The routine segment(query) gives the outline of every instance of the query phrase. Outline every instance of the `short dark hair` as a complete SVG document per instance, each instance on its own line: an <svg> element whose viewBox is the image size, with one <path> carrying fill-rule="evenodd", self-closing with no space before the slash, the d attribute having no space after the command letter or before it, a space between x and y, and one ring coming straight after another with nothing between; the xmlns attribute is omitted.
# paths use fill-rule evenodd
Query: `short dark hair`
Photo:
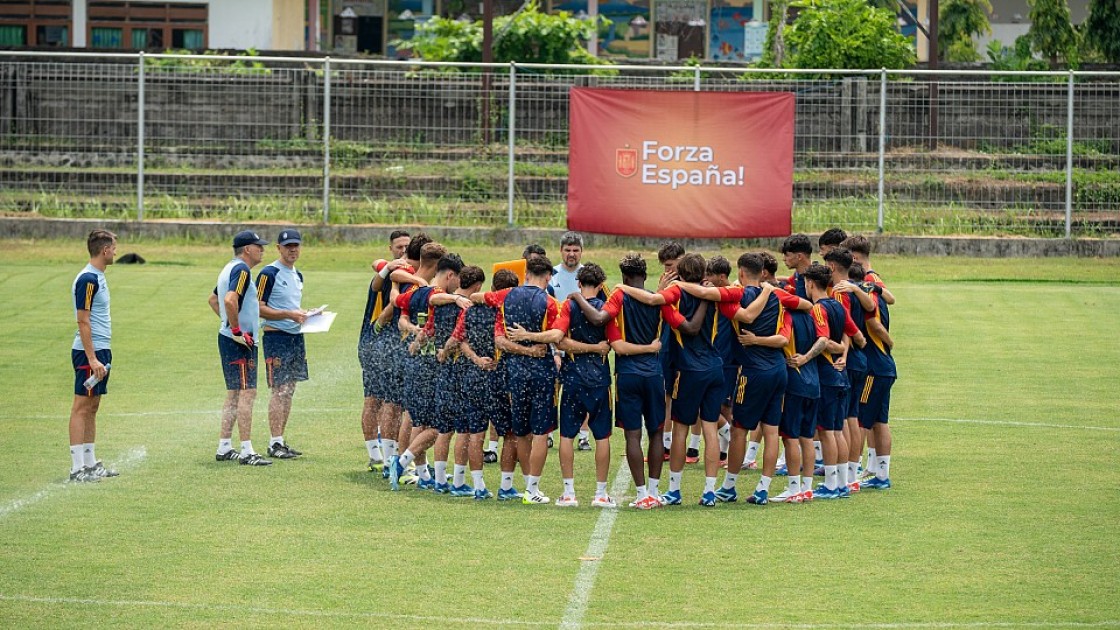
<svg viewBox="0 0 1120 630"><path fill-rule="evenodd" d="M604 270L598 265L594 263L588 263L582 266L577 273L577 280L581 286L590 287L597 287L605 284L606 276Z"/></svg>
<svg viewBox="0 0 1120 630"><path fill-rule="evenodd" d="M706 267L706 273L710 275L722 275L726 276L730 275L731 267L729 261L721 255L714 255L708 259Z"/></svg>
<svg viewBox="0 0 1120 630"><path fill-rule="evenodd" d="M421 232L412 237L406 249L406 257L410 260L420 260L423 247L434 240L423 232Z"/></svg>
<svg viewBox="0 0 1120 630"><path fill-rule="evenodd" d="M741 269L753 275L761 275L764 268L764 261L762 255L758 253L744 253L737 259L737 266Z"/></svg>
<svg viewBox="0 0 1120 630"><path fill-rule="evenodd" d="M855 262L848 268L848 280L855 282L863 282L865 275L865 270L861 263Z"/></svg>
<svg viewBox="0 0 1120 630"><path fill-rule="evenodd" d="M811 242L807 235L798 233L799 234L793 234L786 238L780 248L780 253L784 254L789 253L803 253L807 255L811 255L813 251Z"/></svg>
<svg viewBox="0 0 1120 630"><path fill-rule="evenodd" d="M87 241L87 249L91 257L99 255L104 248L111 246L118 237L113 233L106 230L92 230L88 236Z"/></svg>
<svg viewBox="0 0 1120 630"><path fill-rule="evenodd" d="M503 289L517 287L519 283L518 275L509 269L500 269L493 275L491 289L496 292Z"/></svg>
<svg viewBox="0 0 1120 630"><path fill-rule="evenodd" d="M623 277L639 277L645 279L647 276L647 265L645 260L637 252L628 252L619 260L619 268Z"/></svg>
<svg viewBox="0 0 1120 630"><path fill-rule="evenodd" d="M441 244L433 242L428 242L421 247L419 251L419 259L421 263L428 262L437 262L447 254L447 249ZM410 242L410 248L412 246Z"/></svg>
<svg viewBox="0 0 1120 630"><path fill-rule="evenodd" d="M704 258L700 254L693 253L686 254L678 261L676 269L677 273L681 279L687 282L702 282L706 266Z"/></svg>
<svg viewBox="0 0 1120 630"><path fill-rule="evenodd" d="M437 264L437 273L447 270L453 271L454 273L459 274L462 270L464 266L462 259L458 254L452 253L446 253L441 256Z"/></svg>
<svg viewBox="0 0 1120 630"><path fill-rule="evenodd" d="M758 252L763 261L763 268L772 275L776 274L778 270L778 263L776 258L768 252Z"/></svg>
<svg viewBox="0 0 1120 630"><path fill-rule="evenodd" d="M847 238L847 234L843 229L836 227L829 229L822 233L818 240L818 247L829 246L838 246Z"/></svg>
<svg viewBox="0 0 1120 630"><path fill-rule="evenodd" d="M546 251L543 246L536 243L533 243L526 246L523 251L522 256L523 259L527 259L534 254L543 257L547 257Z"/></svg>
<svg viewBox="0 0 1120 630"><path fill-rule="evenodd" d="M572 231L568 231L561 236L560 245L562 247L574 245L581 247L583 247L583 241L582 237L578 232Z"/></svg>
<svg viewBox="0 0 1120 630"><path fill-rule="evenodd" d="M830 251L824 257L825 262L835 262L841 269L846 270L853 264L853 257L849 249L838 247Z"/></svg>
<svg viewBox="0 0 1120 630"><path fill-rule="evenodd" d="M539 277L542 276L551 277L553 270L553 266L550 260L546 257L541 257L528 259L526 265L526 273Z"/></svg>
<svg viewBox="0 0 1120 630"><path fill-rule="evenodd" d="M485 273L480 267L473 265L463 266L459 272L461 288L468 288L477 285L481 285L485 280Z"/></svg>
<svg viewBox="0 0 1120 630"><path fill-rule="evenodd" d="M686 252L684 247L675 241L668 241L661 246L658 251L658 259L661 264L665 263L666 261L678 259L685 255Z"/></svg>
<svg viewBox="0 0 1120 630"><path fill-rule="evenodd" d="M817 262L813 262L810 266L802 275L807 281L812 281L819 289L827 289L831 278L831 272L827 267Z"/></svg>
<svg viewBox="0 0 1120 630"><path fill-rule="evenodd" d="M410 237L410 235L407 231L398 229L391 232L389 237L389 241L391 242L401 237Z"/></svg>
<svg viewBox="0 0 1120 630"><path fill-rule="evenodd" d="M869 239L862 235L853 235L846 239L840 245L854 253L859 253L866 257L870 255L871 251L871 245Z"/></svg>

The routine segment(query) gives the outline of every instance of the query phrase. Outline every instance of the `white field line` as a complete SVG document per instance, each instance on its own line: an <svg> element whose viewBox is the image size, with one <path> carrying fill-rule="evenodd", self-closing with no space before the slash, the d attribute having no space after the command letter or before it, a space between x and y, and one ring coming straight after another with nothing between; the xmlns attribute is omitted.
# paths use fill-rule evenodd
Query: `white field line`
<svg viewBox="0 0 1120 630"><path fill-rule="evenodd" d="M252 614L318 618L359 619L391 619L444 624L482 624L494 626L556 626L554 622L464 617L444 617L372 612L251 607L205 603L135 600L106 600L100 599L0 594L0 602L43 604L51 606L85 606L131 608L155 608L245 613ZM625 628L739 628L747 630L763 630L789 628L804 630L821 630L837 628L876 630L938 629L945 628L1056 628L1061 627L1084 628L1101 628L1120 627L1120 619L1093 622L1049 621L908 622L851 624L833 623L825 624L693 622L656 622L635 620L623 622L593 622L585 625L592 627Z"/></svg>
<svg viewBox="0 0 1120 630"><path fill-rule="evenodd" d="M1120 432L1120 427L1109 427L1078 425L1009 421L997 420L944 418L924 417L902 417L897 420L916 422L937 422L969 424L1046 428L1074 430L1086 430L1116 432Z"/></svg>
<svg viewBox="0 0 1120 630"><path fill-rule="evenodd" d="M14 499L0 505L0 519L41 501L59 492L72 488L71 484L64 481L52 484L30 495ZM146 458L146 449L143 445L129 449L117 462L112 463L119 471L126 471L135 467Z"/></svg>
<svg viewBox="0 0 1120 630"><path fill-rule="evenodd" d="M608 545L613 528L623 504L623 494L628 488L631 477L628 466L621 465L610 489L610 493L619 503L618 507L611 509L604 509L598 518L587 548L581 560L581 564L575 580L573 589L569 596L567 605L560 624L561 629L576 629L581 628L594 585L598 569Z"/></svg>

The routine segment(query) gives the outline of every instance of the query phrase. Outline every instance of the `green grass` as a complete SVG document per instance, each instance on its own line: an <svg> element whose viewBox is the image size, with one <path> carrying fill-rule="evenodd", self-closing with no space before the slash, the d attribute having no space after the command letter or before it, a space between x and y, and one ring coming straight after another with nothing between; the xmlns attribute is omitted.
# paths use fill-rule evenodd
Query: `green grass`
<svg viewBox="0 0 1120 630"><path fill-rule="evenodd" d="M98 455L111 464L142 446L147 454L116 479L88 487L65 487L67 416L72 385L66 355L73 328L69 284L85 261L83 243L5 241L0 257L0 314L5 324L0 382L0 618L6 627L188 627L235 621L249 625L476 627L500 621L556 626L560 621L599 512L454 500L408 490L396 494L366 472L358 422L361 387L354 349L371 259L384 255L385 246L307 246L301 266L307 277L305 304L328 303L340 313L332 332L308 338L312 379L298 390L288 437L308 454L301 460L254 471L212 461L223 390L214 349L215 319L205 302L228 248L171 241L136 241L123 234L119 252L139 251L150 264L109 268L114 320L114 376L99 419ZM584 625L710 624L832 627L880 624L1120 625L1120 554L1114 541L1120 516L1120 423L1114 410L1118 350L1109 316L1120 308L1120 259L980 260L880 257L874 261L901 301L891 310L900 374L892 402L894 490L844 501L756 509L738 503L707 510L691 505L648 513L620 512L590 596ZM518 256L520 247L452 246L453 250L482 265ZM577 489L586 502L593 489L590 454L577 454ZM586 254L617 278L618 249ZM684 493L692 504L703 480L697 466L686 469ZM267 438L263 390L253 430L258 450ZM542 484L553 497L561 488L553 451ZM487 466L487 485L497 487L497 471ZM739 483L749 489L758 477L750 472Z"/></svg>

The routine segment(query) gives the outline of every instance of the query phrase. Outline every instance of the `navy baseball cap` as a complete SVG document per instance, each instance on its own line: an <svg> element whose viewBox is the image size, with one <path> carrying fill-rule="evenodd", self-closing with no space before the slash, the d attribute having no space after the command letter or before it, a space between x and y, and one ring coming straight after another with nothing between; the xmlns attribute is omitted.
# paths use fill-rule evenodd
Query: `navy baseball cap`
<svg viewBox="0 0 1120 630"><path fill-rule="evenodd" d="M298 230L291 229L287 229L280 232L277 243L282 246L290 244L301 244L301 235Z"/></svg>
<svg viewBox="0 0 1120 630"><path fill-rule="evenodd" d="M247 230L237 233L233 240L233 247L236 248L242 247L253 244L264 246L268 244L268 241L261 238L254 232Z"/></svg>

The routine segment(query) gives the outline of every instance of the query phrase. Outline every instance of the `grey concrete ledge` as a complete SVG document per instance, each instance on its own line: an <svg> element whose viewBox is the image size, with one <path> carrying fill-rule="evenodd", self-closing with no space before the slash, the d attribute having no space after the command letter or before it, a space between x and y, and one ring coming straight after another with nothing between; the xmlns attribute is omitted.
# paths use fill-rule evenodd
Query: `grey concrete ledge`
<svg viewBox="0 0 1120 630"><path fill-rule="evenodd" d="M990 258L1015 257L1120 257L1120 239L984 237L870 235L877 253L917 256L956 256ZM239 230L252 229L271 241L285 225L276 223L251 223L243 224L195 221L110 221L83 219L60 219L0 216L0 237L14 239L84 239L92 229L109 229L124 238L179 239L216 243L227 242ZM319 242L374 243L383 244L391 231L400 227L414 233L423 230L436 239L455 242L519 246L537 241L551 250L565 230L557 229L427 226L329 225L296 225L304 237ZM679 239L686 248L703 250L721 247L745 250L755 248L777 251L782 238L744 239ZM643 251L655 249L667 239L661 238L584 234L587 247L632 248Z"/></svg>

